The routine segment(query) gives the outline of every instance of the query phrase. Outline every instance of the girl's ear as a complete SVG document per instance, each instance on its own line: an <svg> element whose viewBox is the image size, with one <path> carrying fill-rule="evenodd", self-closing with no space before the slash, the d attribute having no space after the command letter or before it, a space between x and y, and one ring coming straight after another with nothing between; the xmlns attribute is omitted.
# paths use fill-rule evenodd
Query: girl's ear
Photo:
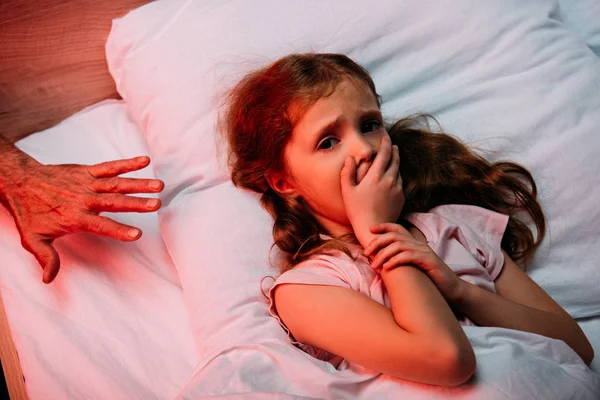
<svg viewBox="0 0 600 400"><path fill-rule="evenodd" d="M288 197L294 197L294 198L298 196L295 186L285 178L282 174L278 173L270 172L265 172L265 178L272 189L279 194Z"/></svg>

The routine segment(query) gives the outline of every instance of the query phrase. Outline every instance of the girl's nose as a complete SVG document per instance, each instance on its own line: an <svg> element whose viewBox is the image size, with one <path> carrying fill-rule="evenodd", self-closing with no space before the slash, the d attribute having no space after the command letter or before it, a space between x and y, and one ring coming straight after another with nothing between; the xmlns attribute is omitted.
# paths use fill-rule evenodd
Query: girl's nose
<svg viewBox="0 0 600 400"><path fill-rule="evenodd" d="M363 136L360 140L359 149L357 152L358 155L356 179L357 183L360 183L366 174L372 163L376 154L376 150Z"/></svg>
<svg viewBox="0 0 600 400"><path fill-rule="evenodd" d="M358 151L359 157L359 163L365 162L368 163L372 162L375 157L377 152L375 148L366 140L363 137L360 142Z"/></svg>
<svg viewBox="0 0 600 400"><path fill-rule="evenodd" d="M377 150L374 145L374 144L369 141L367 136L359 129L352 129L351 138L351 144L349 148L349 153L355 160L355 164L359 167L364 163L370 163L374 160Z"/></svg>

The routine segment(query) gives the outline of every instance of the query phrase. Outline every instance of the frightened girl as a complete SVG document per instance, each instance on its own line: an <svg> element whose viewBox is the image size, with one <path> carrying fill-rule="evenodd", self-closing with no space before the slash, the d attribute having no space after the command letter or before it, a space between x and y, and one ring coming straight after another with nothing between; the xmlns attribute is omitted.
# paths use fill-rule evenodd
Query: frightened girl
<svg viewBox="0 0 600 400"><path fill-rule="evenodd" d="M273 240L285 256L280 267L281 273L269 292L271 314L276 317L295 345L314 357L331 363L338 369L354 365L409 380L436 385L455 386L466 382L476 370L476 357L461 325L494 326L536 333L565 341L589 366L594 351L578 324L515 263L527 264L544 237L545 222L532 175L520 165L507 161L489 163L451 135L430 130L427 114L407 117L387 126L380 111L380 98L368 72L343 54L292 54L246 76L230 91L221 123L230 149L228 161L234 185L261 194L261 205L274 217ZM516 214L526 212L537 227L537 239Z"/></svg>

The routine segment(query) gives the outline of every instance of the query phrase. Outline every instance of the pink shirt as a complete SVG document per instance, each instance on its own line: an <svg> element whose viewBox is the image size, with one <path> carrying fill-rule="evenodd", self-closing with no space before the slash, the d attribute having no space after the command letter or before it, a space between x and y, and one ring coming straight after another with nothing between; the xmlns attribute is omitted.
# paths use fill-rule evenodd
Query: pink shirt
<svg viewBox="0 0 600 400"><path fill-rule="evenodd" d="M476 206L451 204L438 206L425 213L410 213L405 218L422 232L433 251L462 279L495 293L494 281L502 269L504 260L501 248L501 242L509 216ZM337 367L343 359L322 349L296 341L279 316L271 294L277 286L286 283L295 283L342 286L358 291L379 303L391 309L389 298L381 277L370 267L368 258L362 254L363 248L359 245L352 245L349 250L358 258L355 263L343 252L334 250L311 257L278 277L269 291L270 311L287 333L290 340L293 344L314 357L331 363ZM466 317L459 319L460 325L477 325ZM323 239L329 237L322 234Z"/></svg>

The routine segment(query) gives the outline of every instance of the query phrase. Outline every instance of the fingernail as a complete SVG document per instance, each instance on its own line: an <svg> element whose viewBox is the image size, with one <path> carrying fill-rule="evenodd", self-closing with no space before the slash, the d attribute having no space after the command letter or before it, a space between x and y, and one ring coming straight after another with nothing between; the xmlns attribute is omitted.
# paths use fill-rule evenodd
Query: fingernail
<svg viewBox="0 0 600 400"><path fill-rule="evenodd" d="M159 200L157 199L149 199L146 203L147 207L152 208L156 207L159 203Z"/></svg>
<svg viewBox="0 0 600 400"><path fill-rule="evenodd" d="M140 162L144 162L148 160L148 157L146 156L139 156L141 157L137 157L136 161Z"/></svg>
<svg viewBox="0 0 600 400"><path fill-rule="evenodd" d="M137 238L140 233L141 232L137 229L133 228L129 230L127 234L130 238Z"/></svg>
<svg viewBox="0 0 600 400"><path fill-rule="evenodd" d="M149 186L150 186L151 189L159 189L161 185L161 182L159 181L152 181Z"/></svg>

